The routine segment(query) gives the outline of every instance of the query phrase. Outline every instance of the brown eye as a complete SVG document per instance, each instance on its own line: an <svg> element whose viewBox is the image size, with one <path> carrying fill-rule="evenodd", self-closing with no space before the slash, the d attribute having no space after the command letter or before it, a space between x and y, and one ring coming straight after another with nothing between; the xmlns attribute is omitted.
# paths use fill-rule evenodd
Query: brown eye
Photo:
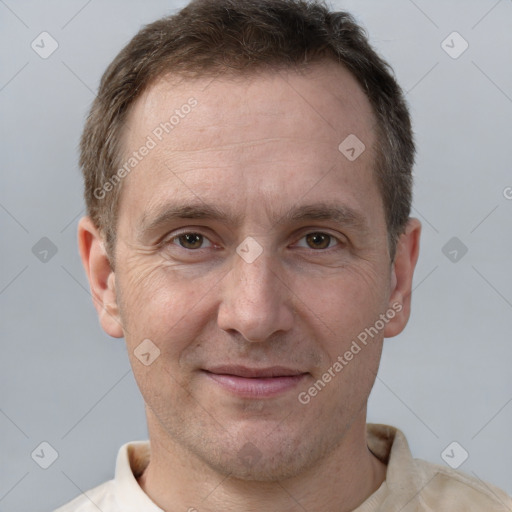
<svg viewBox="0 0 512 512"><path fill-rule="evenodd" d="M311 233L305 236L308 246L314 249L324 249L328 248L333 238L329 235L324 233Z"/></svg>
<svg viewBox="0 0 512 512"><path fill-rule="evenodd" d="M187 249L198 249L202 246L204 239L202 235L195 233L187 233L178 236L174 239L179 241L179 245Z"/></svg>

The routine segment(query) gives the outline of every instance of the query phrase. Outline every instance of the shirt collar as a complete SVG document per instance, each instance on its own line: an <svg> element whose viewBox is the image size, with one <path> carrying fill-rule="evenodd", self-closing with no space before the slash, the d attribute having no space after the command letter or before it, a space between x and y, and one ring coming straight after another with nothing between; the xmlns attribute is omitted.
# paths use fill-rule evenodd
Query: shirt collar
<svg viewBox="0 0 512 512"><path fill-rule="evenodd" d="M142 489L139 485L136 478L141 475L143 471L149 462L150 454L150 441L135 441L123 445L119 450L116 463L115 480L115 496L123 512L139 512L143 510L146 512L165 512L156 505Z"/></svg>
<svg viewBox="0 0 512 512"><path fill-rule="evenodd" d="M418 470L413 458L407 441L403 433L396 428L388 425L368 423L367 428L367 442L369 450L387 466L386 478L379 490L366 500L357 512L369 512L378 508L362 508L366 504L375 501L375 505L384 507L388 501L392 501L394 505L399 504L404 507L411 503L416 496L429 482L425 480L425 475ZM378 503L374 500L379 497Z"/></svg>

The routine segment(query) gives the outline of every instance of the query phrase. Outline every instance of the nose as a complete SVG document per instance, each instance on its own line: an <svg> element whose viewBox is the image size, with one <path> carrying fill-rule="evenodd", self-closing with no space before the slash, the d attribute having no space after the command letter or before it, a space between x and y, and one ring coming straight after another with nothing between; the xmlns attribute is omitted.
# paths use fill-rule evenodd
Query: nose
<svg viewBox="0 0 512 512"><path fill-rule="evenodd" d="M237 254L234 255L233 267L222 281L221 298L218 314L218 326L225 331L232 333L237 332L246 340L250 342L263 342L279 332L284 333L292 328L294 319L292 304L292 293L286 285L281 273L277 272L272 260L272 255L264 252L254 261L249 263Z"/></svg>

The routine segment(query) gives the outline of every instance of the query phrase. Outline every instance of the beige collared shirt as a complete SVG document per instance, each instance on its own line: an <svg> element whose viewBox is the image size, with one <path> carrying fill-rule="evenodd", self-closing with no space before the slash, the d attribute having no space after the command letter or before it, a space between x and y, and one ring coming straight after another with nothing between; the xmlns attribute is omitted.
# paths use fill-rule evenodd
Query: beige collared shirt
<svg viewBox="0 0 512 512"><path fill-rule="evenodd" d="M455 470L418 459L413 459L406 439L402 432L391 426L375 424L367 424L368 448L387 465L386 479L375 493L370 496L353 512L512 512L512 499L500 489ZM164 512L143 492L136 479L148 464L150 455L149 441L138 441L125 444L120 448L117 458L115 478L84 493L54 512L109 512Z"/></svg>

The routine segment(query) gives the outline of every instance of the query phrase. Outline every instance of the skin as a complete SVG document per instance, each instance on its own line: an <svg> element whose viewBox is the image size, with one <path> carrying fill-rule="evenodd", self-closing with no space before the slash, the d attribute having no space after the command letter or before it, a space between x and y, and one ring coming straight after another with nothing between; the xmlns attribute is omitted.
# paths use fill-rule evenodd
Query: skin
<svg viewBox="0 0 512 512"><path fill-rule="evenodd" d="M154 129L192 96L199 104L123 179L114 269L110 266L101 234L87 216L79 224L80 251L102 327L111 336L125 338L135 378L145 400L152 459L138 484L162 510L234 511L267 510L292 511L350 511L363 502L384 481L386 468L366 447L366 404L379 366L383 339L400 334L409 319L412 276L418 255L421 224L412 217L398 243L395 261L390 260L383 203L373 174L375 121L369 102L350 73L329 61L313 65L306 74L295 71L265 72L237 79L224 76L181 81L162 77L138 99L129 115L125 140L126 156L141 146ZM213 381L201 370L219 364L239 364L249 367L287 366L308 373L297 387L272 397L246 398L233 395ZM309 389L364 330L395 304L403 308L307 405L299 402L298 393ZM232 220L208 217L168 219L151 233L140 228L145 210L148 222L155 218L155 208L179 205L212 205L232 216ZM361 216L364 226L327 219L278 220L301 206L321 203L349 207ZM352 163L337 148L350 133L364 142L366 150ZM149 366L141 364L133 352L144 339L150 339L161 353ZM259 243L263 253L249 264L235 250L249 235ZM243 460L239 452L248 442L258 455L251 461ZM198 238L176 238L185 232L203 235Z"/></svg>

